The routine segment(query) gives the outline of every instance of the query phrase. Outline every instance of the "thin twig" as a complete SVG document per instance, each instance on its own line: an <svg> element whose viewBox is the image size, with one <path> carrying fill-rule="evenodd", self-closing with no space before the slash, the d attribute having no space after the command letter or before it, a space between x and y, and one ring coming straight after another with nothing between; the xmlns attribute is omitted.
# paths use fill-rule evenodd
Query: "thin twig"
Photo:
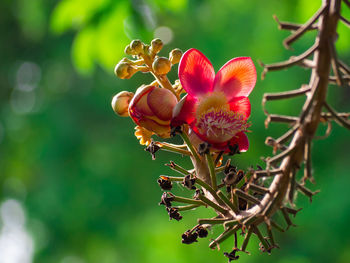
<svg viewBox="0 0 350 263"><path fill-rule="evenodd" d="M350 76L350 68L347 64L342 61L338 59L338 63L340 67L340 70L345 74L349 74Z"/></svg>
<svg viewBox="0 0 350 263"><path fill-rule="evenodd" d="M324 5L304 24L297 30L288 37L283 41L284 46L288 49L290 49L290 45L296 40L301 37L304 33L308 31L308 30L315 22L324 12L326 9L328 5Z"/></svg>
<svg viewBox="0 0 350 263"><path fill-rule="evenodd" d="M275 122L291 124L296 123L296 122L298 119L298 117L282 115L273 114L269 114L271 115L268 115L265 121L265 126L267 129L270 122Z"/></svg>
<svg viewBox="0 0 350 263"><path fill-rule="evenodd" d="M350 28L350 21L345 18L346 17L340 16L340 20L348 27Z"/></svg>
<svg viewBox="0 0 350 263"><path fill-rule="evenodd" d="M347 121L341 117L339 117L337 112L326 102L324 102L324 105L327 110L331 113L334 118L335 121L340 125L348 129L350 129L350 122Z"/></svg>
<svg viewBox="0 0 350 263"><path fill-rule="evenodd" d="M314 43L314 45L310 47L310 48L300 55L298 56L293 56L291 57L286 61L281 62L267 65L262 64L264 63L260 63L264 68L261 78L264 79L265 76L268 71L272 71L284 69L294 65L298 63L304 59L308 57L313 53L315 52L315 51L318 47L318 43Z"/></svg>
<svg viewBox="0 0 350 263"><path fill-rule="evenodd" d="M348 0L343 0L343 1L350 9L350 1Z"/></svg>
<svg viewBox="0 0 350 263"><path fill-rule="evenodd" d="M311 138L307 138L305 142L304 153L304 176L302 180L304 182L305 182L307 178L309 180L313 183L314 183L314 179L312 175L311 155Z"/></svg>
<svg viewBox="0 0 350 263"><path fill-rule="evenodd" d="M339 86L343 86L343 80L341 74L340 75L339 65L337 62L337 54L335 49L334 42L330 39L329 38L328 44L331 55L331 63L334 75L335 75L337 85Z"/></svg>
<svg viewBox="0 0 350 263"><path fill-rule="evenodd" d="M280 31L281 30L291 30L295 31L299 29L302 25L302 24L293 23L289 22L283 22L278 19L276 15L273 15L274 20L278 23ZM313 30L318 29L317 25L314 24L307 29L308 30Z"/></svg>

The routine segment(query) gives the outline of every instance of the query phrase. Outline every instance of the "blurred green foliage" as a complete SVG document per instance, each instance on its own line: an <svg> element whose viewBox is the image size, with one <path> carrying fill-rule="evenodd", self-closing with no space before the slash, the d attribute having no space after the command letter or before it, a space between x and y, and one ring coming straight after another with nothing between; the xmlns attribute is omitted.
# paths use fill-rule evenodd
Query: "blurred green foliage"
<svg viewBox="0 0 350 263"><path fill-rule="evenodd" d="M123 55L124 48L133 37L149 42L160 25L172 33L172 41L164 48L163 55L177 46L184 50L194 47L206 54L217 71L227 60L237 56L252 56L260 75L261 69L256 61L275 62L307 49L315 36L312 32L294 46L294 52L284 50L281 42L289 33L279 31L271 16L276 13L280 19L303 22L318 8L320 1L294 0L285 1L223 0L173 0L169 1L155 0L61 0L2 0L0 4L0 60L0 190L2 202L10 198L18 200L24 207L27 217L26 226L34 241L34 262L90 263L179 262L226 262L222 253L230 249L233 240L227 241L219 252L207 249L208 238L192 245L181 245L181 234L194 224L197 216L207 217L212 214L204 209L185 214L181 222L169 221L164 208L157 206L161 193L155 181L160 174L174 174L162 164L172 159L189 168L188 160L166 153L159 153L156 161L152 161L133 135L133 124L130 119L117 118L109 105L113 95L122 90L134 91L139 85L152 81L152 77L139 73L130 80L118 80L113 75L113 68ZM249 245L252 256L242 254L240 262L279 262L283 263L334 262L350 262L350 200L347 194L350 179L347 165L350 145L349 133L335 125L331 137L323 141L315 141L313 161L317 185L310 188L322 190L311 204L301 195L297 202L303 209L294 221L299 226L276 236L281 248L269 256L258 251L256 240ZM285 127L273 125L266 131L263 122L265 118L260 105L263 93L293 89L308 81L309 71L297 68L269 74L264 81L259 80L250 98L252 103L250 150L233 160L243 168L259 163L260 157L270 154L270 149L263 145L266 135L277 136ZM350 90L331 86L329 96L339 111L349 111ZM350 63L350 30L340 24L338 49L340 58ZM296 115L302 99L289 102L268 104L268 111ZM344 16L350 17L350 11L344 6ZM219 233L220 228L213 228L213 236ZM171 76L173 82L176 77L176 68Z"/></svg>

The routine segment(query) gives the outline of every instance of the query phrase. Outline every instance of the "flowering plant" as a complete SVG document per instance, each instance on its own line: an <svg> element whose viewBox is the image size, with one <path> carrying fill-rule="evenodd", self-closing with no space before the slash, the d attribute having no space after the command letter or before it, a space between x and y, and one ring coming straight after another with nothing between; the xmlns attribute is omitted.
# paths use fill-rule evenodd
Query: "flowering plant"
<svg viewBox="0 0 350 263"><path fill-rule="evenodd" d="M182 234L182 243L190 244L208 236L208 229L219 224L223 228L223 232L209 243L209 248L218 248L221 243L230 237L234 236L234 246L231 252L223 253L230 261L238 259L237 251L245 252L250 238L254 234L260 241L261 251L270 253L273 248L278 247L275 241L272 229L284 232L284 228L273 216L280 211L286 223L286 229L293 225L290 215L295 216L299 210L295 209L294 197L298 191L311 199L317 191L313 192L304 185L307 180L313 182L310 156L311 144L320 122L326 122L330 128L330 122L334 120L342 126L350 130L349 113L337 113L326 101L329 80L342 85L349 78L350 70L348 66L337 59L335 51L336 28L339 20L340 0L324 0L320 10L303 26L278 21L282 29L294 30L292 35L286 39L284 44L288 47L312 26L319 31L314 45L303 54L280 63L264 65L263 77L267 71L285 68L296 64L311 68L310 82L296 90L264 95L263 105L270 100L287 99L307 94L306 99L299 117L270 114L265 110L267 115L266 126L271 122L291 123L291 128L278 139L268 137L265 143L273 147L274 155L263 159L266 164L265 169L258 165L242 170L231 164L230 156L246 151L249 146L247 136L251 106L248 97L256 84L256 69L250 57L241 57L230 60L215 74L213 67L207 58L198 50L192 48L183 54L179 49L172 50L168 58L157 56L163 45L161 40L155 38L149 46L135 39L125 49L126 54L132 55L135 60L124 58L115 68L116 76L126 80L139 71L152 73L156 81L137 89L136 93L125 91L119 93L112 99L112 106L115 112L122 116L130 116L137 125L135 135L151 154L154 160L157 150L165 150L190 158L194 167L184 168L171 161L167 165L181 176L159 176L158 185L165 191L162 195L160 205L164 205L170 218L178 221L182 219L180 212L203 206L215 210L216 216L212 218L199 218L196 225ZM174 182L181 182L182 186L192 193L191 197L177 196L170 192ZM166 75L176 63L179 63L179 79L172 84ZM154 134L162 140L178 134L183 140L183 146L153 139ZM296 174L304 162L304 176L300 179ZM238 230L244 236L241 246L238 247ZM335 76L329 76L331 64ZM306 59L314 53L313 60ZM319 17L318 26L313 25ZM328 112L322 112L323 106ZM327 136L331 129L327 128Z"/></svg>

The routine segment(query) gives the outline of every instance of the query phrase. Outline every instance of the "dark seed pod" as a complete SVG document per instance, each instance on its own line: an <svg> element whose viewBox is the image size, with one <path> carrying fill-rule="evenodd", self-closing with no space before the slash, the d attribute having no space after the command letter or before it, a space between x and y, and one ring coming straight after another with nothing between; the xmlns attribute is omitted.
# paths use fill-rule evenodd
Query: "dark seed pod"
<svg viewBox="0 0 350 263"><path fill-rule="evenodd" d="M164 176L160 176L160 177L157 181L162 190L171 190L172 188L172 183L169 179L168 177Z"/></svg>
<svg viewBox="0 0 350 263"><path fill-rule="evenodd" d="M208 232L207 229L202 226L198 226L200 227L197 227L196 231L197 233L199 238L204 238L208 236Z"/></svg>
<svg viewBox="0 0 350 263"><path fill-rule="evenodd" d="M182 219L182 217L176 208L171 207L167 207L166 209L169 215L171 221L171 219L174 219L178 221Z"/></svg>
<svg viewBox="0 0 350 263"><path fill-rule="evenodd" d="M209 143L205 142L200 144L199 143L198 152L199 154L203 156L204 155L209 153L210 151L210 149L211 145Z"/></svg>
<svg viewBox="0 0 350 263"><path fill-rule="evenodd" d="M182 236L182 243L186 244L190 244L196 242L197 242L197 240L198 234L196 232L192 233L190 232L192 231L186 231Z"/></svg>
<svg viewBox="0 0 350 263"><path fill-rule="evenodd" d="M155 160L156 157L155 154L160 148L159 146L152 141L149 146L148 145L145 149L145 151L151 152L150 153L152 157L152 160Z"/></svg>
<svg viewBox="0 0 350 263"><path fill-rule="evenodd" d="M159 205L165 205L167 207L171 207L171 201L173 201L173 197L169 197L167 193L168 192L164 192L161 197L161 203L160 201Z"/></svg>
<svg viewBox="0 0 350 263"><path fill-rule="evenodd" d="M197 188L194 185L196 180L195 178L191 178L190 175L188 175L184 177L182 184L183 186L191 190L195 190Z"/></svg>

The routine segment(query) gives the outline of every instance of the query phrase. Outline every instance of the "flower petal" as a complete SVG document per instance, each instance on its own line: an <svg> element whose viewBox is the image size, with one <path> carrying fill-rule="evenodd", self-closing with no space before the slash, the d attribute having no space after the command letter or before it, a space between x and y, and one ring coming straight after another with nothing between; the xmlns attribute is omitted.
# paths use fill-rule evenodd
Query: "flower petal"
<svg viewBox="0 0 350 263"><path fill-rule="evenodd" d="M219 71L215 77L213 91L220 91L224 92L229 100L235 97L244 96L248 96L254 87L257 79L256 70L251 58L247 57L239 57L231 60L226 63Z"/></svg>
<svg viewBox="0 0 350 263"><path fill-rule="evenodd" d="M195 121L195 117L196 99L187 94L187 95L182 98L173 109L173 118L171 122L171 126L175 127L181 125L185 123L189 124Z"/></svg>
<svg viewBox="0 0 350 263"><path fill-rule="evenodd" d="M251 111L251 105L249 99L246 97L235 97L229 102L230 108L230 110L235 112L242 113L246 118L247 119L249 118Z"/></svg>
<svg viewBox="0 0 350 263"><path fill-rule="evenodd" d="M229 142L229 144L232 145L238 144L239 150L241 152L246 152L248 150L249 146L249 141L247 135L243 132L238 132Z"/></svg>
<svg viewBox="0 0 350 263"><path fill-rule="evenodd" d="M183 54L179 67L179 78L182 86L189 95L196 97L209 92L212 91L215 76L215 72L213 67L210 61L199 51L195 49L190 49Z"/></svg>
<svg viewBox="0 0 350 263"><path fill-rule="evenodd" d="M149 107L158 118L162 120L170 120L172 119L172 115L173 109L177 103L177 99L175 95L169 90L162 88L155 87L152 91L150 91L147 97L147 103Z"/></svg>

